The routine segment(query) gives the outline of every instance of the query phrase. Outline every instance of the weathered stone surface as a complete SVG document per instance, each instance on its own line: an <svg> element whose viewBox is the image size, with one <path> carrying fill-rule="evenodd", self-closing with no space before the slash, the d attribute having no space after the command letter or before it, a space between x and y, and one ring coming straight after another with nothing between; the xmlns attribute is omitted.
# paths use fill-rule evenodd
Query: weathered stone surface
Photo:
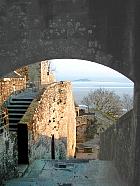
<svg viewBox="0 0 140 186"><path fill-rule="evenodd" d="M133 50L134 36L133 32L134 20L134 2L129 3L129 0L123 2L120 0L116 2L115 0L99 1L93 0L59 1L54 0L50 1L39 0L29 1L12 1L8 2L3 0L0 6L0 20L1 24L0 29L0 60L3 64L0 76L21 66L47 59L64 58L73 58L89 60L106 65L126 75L131 78L133 78L132 61L134 51ZM131 16L132 18L129 22L128 18Z"/></svg>
<svg viewBox="0 0 140 186"><path fill-rule="evenodd" d="M68 82L60 82L58 83L53 83L47 86L45 90L38 101L34 105L36 106L31 105L29 108L29 112L27 111L26 115L22 118L21 122L27 122L29 130L29 156L31 162L35 159L39 159L42 158L51 159L51 145L52 137L54 134L55 144L55 159L61 159L70 158L74 156L76 144L76 117L71 84ZM32 107L36 108L35 109L35 113L33 110L33 115L26 119L28 112L30 116Z"/></svg>
<svg viewBox="0 0 140 186"><path fill-rule="evenodd" d="M49 84L55 81L55 78L52 72L51 73L50 64L46 59L46 61L42 61L34 64L32 64L28 66L28 70L29 82L31 82L35 84L35 86L39 88L39 87L43 87L43 85L46 86L44 85Z"/></svg>
<svg viewBox="0 0 140 186"><path fill-rule="evenodd" d="M0 105L5 101L6 101L9 96L16 91L21 91L25 89L26 87L26 78L24 77L20 77L22 78L6 78L0 79L0 95L1 93L0 98Z"/></svg>
<svg viewBox="0 0 140 186"><path fill-rule="evenodd" d="M18 176L17 165L17 149L16 138L16 134L14 133L9 133L7 129L6 128L2 134L0 134L0 185L2 185L3 181Z"/></svg>
<svg viewBox="0 0 140 186"><path fill-rule="evenodd" d="M88 115L84 114L86 115L77 116L76 119L76 141L77 143L84 142L85 142L87 136L87 132L88 128L94 125L95 120L95 116L94 114Z"/></svg>
<svg viewBox="0 0 140 186"><path fill-rule="evenodd" d="M133 111L129 111L129 112L119 119L117 123L113 125L109 128L103 133L101 134L100 141L100 159L114 161L114 163L117 168L120 175L123 179L123 180L127 181L128 185L133 185L134 171L135 148L136 126L134 124L134 118Z"/></svg>
<svg viewBox="0 0 140 186"><path fill-rule="evenodd" d="M50 0L27 0L11 1L1 0L0 3L0 68L1 66L0 77L7 73L22 66L40 61L45 59L64 58L76 58L89 60L106 65L118 71L131 78L136 83L135 87L139 94L140 80L140 75L138 66L140 57L140 41L139 36L140 30L139 17L140 7L139 0L105 0L72 0L62 1ZM135 121L132 125L137 125L135 168L135 181L133 185L140 186L140 163L139 158L140 154L139 115L139 102L137 102L137 96L136 96L134 108L135 116ZM58 25L59 20L62 24Z"/></svg>
<svg viewBox="0 0 140 186"><path fill-rule="evenodd" d="M86 186L84 185L91 186L126 186L126 184L122 182L115 167L113 166L112 162L108 161L96 161L80 160L56 161L36 160L29 168L27 172L23 177L24 178L14 179L9 181L4 185L9 186L18 186L22 184L23 186L30 185L34 185L38 186L42 185L53 186Z"/></svg>

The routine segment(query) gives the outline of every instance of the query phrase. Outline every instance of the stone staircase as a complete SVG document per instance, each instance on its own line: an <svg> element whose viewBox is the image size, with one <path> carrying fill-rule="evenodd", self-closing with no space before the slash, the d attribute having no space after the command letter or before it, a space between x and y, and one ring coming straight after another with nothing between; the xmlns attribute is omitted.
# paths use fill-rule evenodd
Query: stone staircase
<svg viewBox="0 0 140 186"><path fill-rule="evenodd" d="M69 160L65 161L49 160L35 160L28 168L22 177L8 181L4 184L7 186L86 186L127 186L121 180L116 169L113 165L111 161L91 160L86 161L80 160L79 161L75 160L73 161Z"/></svg>
<svg viewBox="0 0 140 186"><path fill-rule="evenodd" d="M36 92L31 89L25 89L24 91L16 95L13 95L10 99L7 106L8 110L9 120L9 130L12 131L17 131L17 125L20 120L25 113L27 109L31 103L34 98L35 98L38 93L36 90Z"/></svg>
<svg viewBox="0 0 140 186"><path fill-rule="evenodd" d="M13 98L12 99L9 103L7 107L8 108L9 122L9 130L12 131L16 131L17 129L17 124L23 116L25 113L27 109L31 103L33 99L34 98L17 98L19 97L15 98L17 97Z"/></svg>
<svg viewBox="0 0 140 186"><path fill-rule="evenodd" d="M36 90L36 92L31 89L27 89L22 92L16 95L13 95L9 101L7 106L8 110L9 120L9 130L12 131L17 131L17 125L18 123L21 119L25 113L27 109L31 103L34 98L35 98L38 93Z"/></svg>

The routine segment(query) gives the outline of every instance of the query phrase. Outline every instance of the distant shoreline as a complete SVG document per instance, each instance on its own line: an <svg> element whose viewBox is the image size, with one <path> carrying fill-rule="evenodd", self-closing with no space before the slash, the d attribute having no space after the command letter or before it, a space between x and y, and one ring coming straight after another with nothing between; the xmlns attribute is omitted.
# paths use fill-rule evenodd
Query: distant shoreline
<svg viewBox="0 0 140 186"><path fill-rule="evenodd" d="M75 80L71 80L72 83L78 82L81 83L87 83L85 82L90 83L88 82L95 83L114 83L127 84L132 84L133 86L133 82L128 81L124 81L120 80L121 81L117 80L108 81L106 80L96 80L82 79L79 79Z"/></svg>
<svg viewBox="0 0 140 186"><path fill-rule="evenodd" d="M87 84L85 83L90 84L88 83L92 84L90 83L95 84L104 84L104 85L108 84L112 84L116 85L114 84L125 85L123 84L134 87L133 83L129 82L125 82L113 81L91 81L93 80L87 81L82 81L78 80L80 81L70 81L73 83L78 83L83 84L81 83Z"/></svg>
<svg viewBox="0 0 140 186"><path fill-rule="evenodd" d="M93 81L72 81L73 94L75 99L78 104L80 104L82 99L83 99L83 97L88 95L88 94L91 90L93 91L100 88L109 90L115 92L118 96L122 97L125 94L130 94L128 95L133 96L134 90L134 88L133 83L129 82L103 82L97 81L99 82Z"/></svg>
<svg viewBox="0 0 140 186"><path fill-rule="evenodd" d="M83 82L88 82L93 80L85 79L78 79L76 80L72 80L72 82L80 82L78 81Z"/></svg>

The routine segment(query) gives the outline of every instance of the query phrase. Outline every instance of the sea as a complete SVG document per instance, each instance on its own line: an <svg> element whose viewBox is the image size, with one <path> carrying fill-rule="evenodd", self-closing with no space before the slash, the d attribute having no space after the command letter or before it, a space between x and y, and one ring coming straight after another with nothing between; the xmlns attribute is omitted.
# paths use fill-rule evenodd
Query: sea
<svg viewBox="0 0 140 186"><path fill-rule="evenodd" d="M110 91L114 91L115 93L121 97L125 94L127 94L133 97L134 89L134 84L130 82L103 82L87 81L73 81L72 83L73 91L73 95L75 100L77 104L81 104L81 102L84 96L87 96L91 89L93 91L100 88L103 88Z"/></svg>

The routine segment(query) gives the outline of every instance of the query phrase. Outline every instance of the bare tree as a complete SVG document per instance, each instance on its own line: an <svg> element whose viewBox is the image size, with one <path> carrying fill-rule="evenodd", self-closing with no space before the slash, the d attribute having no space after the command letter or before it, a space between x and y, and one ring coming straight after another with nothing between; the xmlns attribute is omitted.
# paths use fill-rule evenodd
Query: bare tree
<svg viewBox="0 0 140 186"><path fill-rule="evenodd" d="M101 89L97 89L94 91L90 91L88 95L87 96L83 98L82 103L87 105L87 102L89 106L96 109L97 110L99 110L105 113L112 114L112 116L116 116L116 115L120 116L122 113L122 102L119 96L112 91L107 90L103 89L99 88Z"/></svg>
<svg viewBox="0 0 140 186"><path fill-rule="evenodd" d="M88 110L89 113L89 109L91 105L91 103L90 98L87 96L83 97L83 100L80 102L83 104L87 106Z"/></svg>
<svg viewBox="0 0 140 186"><path fill-rule="evenodd" d="M122 103L124 110L125 108L127 112L128 111L132 109L133 107L133 97L127 94L124 94L122 98Z"/></svg>

